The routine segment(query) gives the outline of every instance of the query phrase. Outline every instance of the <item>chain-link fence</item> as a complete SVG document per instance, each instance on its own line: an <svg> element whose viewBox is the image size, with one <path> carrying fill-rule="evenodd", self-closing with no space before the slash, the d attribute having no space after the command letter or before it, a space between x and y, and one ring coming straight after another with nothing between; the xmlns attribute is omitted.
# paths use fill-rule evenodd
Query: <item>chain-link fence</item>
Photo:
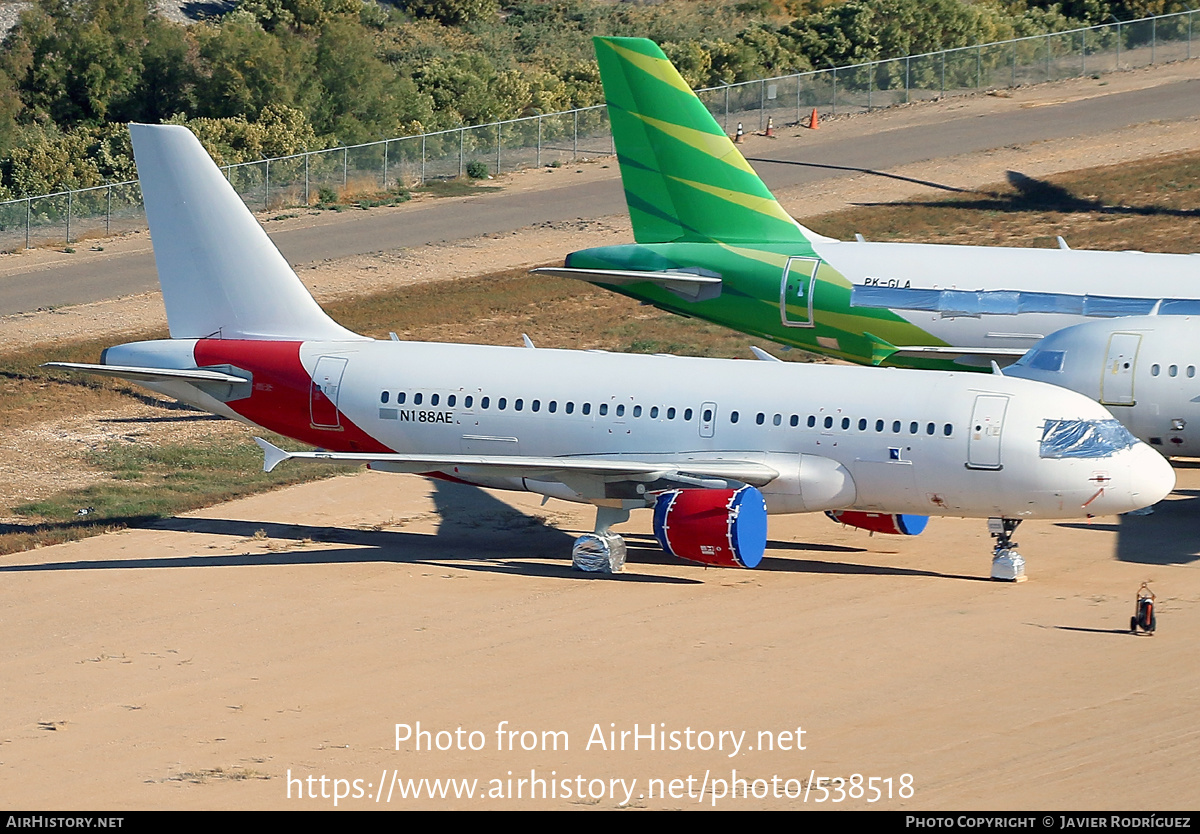
<svg viewBox="0 0 1200 834"><path fill-rule="evenodd" d="M814 108L831 114L859 112L915 101L1111 72L1193 58L1193 30L1197 12L1191 11L1067 31L709 88L696 92L728 134L742 129L762 131L772 119L783 124L801 122ZM613 154L606 107L599 106L239 164L222 169L243 199L253 210L275 210L418 186L429 180L505 172L535 166L557 165ZM0 251L75 242L147 227L137 181L0 202Z"/></svg>

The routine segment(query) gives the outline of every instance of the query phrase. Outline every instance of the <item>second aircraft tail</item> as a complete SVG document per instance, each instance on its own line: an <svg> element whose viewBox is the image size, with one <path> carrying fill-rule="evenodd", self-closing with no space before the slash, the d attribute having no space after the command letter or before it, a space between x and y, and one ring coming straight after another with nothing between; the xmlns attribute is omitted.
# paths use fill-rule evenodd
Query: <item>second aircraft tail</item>
<svg viewBox="0 0 1200 834"><path fill-rule="evenodd" d="M806 230L787 214L658 46L648 39L598 37L594 40L625 192L636 242L643 244L679 241L737 243L807 242Z"/></svg>

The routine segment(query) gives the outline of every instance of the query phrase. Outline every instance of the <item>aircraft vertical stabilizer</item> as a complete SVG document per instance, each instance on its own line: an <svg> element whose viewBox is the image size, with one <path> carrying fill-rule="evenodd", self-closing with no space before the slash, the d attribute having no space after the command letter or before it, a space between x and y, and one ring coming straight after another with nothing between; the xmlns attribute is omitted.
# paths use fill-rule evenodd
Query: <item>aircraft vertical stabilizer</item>
<svg viewBox="0 0 1200 834"><path fill-rule="evenodd" d="M319 307L280 252L188 128L180 126L130 124L130 132L172 338L316 339L339 340L364 338L334 323Z"/></svg>
<svg viewBox="0 0 1200 834"><path fill-rule="evenodd" d="M635 239L640 244L675 242L772 243L807 242L806 230L787 214L657 45L648 39L596 37L594 41Z"/></svg>

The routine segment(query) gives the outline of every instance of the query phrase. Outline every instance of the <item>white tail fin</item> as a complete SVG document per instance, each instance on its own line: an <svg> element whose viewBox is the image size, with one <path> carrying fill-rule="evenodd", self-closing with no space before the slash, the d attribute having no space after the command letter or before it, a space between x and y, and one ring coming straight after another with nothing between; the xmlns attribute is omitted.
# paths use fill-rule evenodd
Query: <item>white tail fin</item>
<svg viewBox="0 0 1200 834"><path fill-rule="evenodd" d="M322 340L363 339L332 320L321 309L194 135L184 126L131 124L129 128L172 338L220 338Z"/></svg>

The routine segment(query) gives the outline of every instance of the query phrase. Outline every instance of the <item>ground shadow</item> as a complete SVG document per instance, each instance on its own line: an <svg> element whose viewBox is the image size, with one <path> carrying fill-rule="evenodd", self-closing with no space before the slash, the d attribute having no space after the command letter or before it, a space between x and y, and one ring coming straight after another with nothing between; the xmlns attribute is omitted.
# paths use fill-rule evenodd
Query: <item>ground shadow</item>
<svg viewBox="0 0 1200 834"><path fill-rule="evenodd" d="M1155 205L1113 205L1092 197L1080 197L1066 187L1009 170L1006 177L1013 190L1008 192L992 191L969 191L978 195L975 199L960 198L932 201L910 200L882 203L854 203L860 206L890 205L894 206L961 209L992 212L1042 212L1175 217L1189 219L1200 218L1200 209L1180 209ZM921 183L935 187L942 187L932 183Z"/></svg>
<svg viewBox="0 0 1200 834"><path fill-rule="evenodd" d="M747 157L749 162L778 164L861 173L884 178L907 182L950 192L961 193L973 193L972 189L966 189L935 182L890 173L867 168L790 160Z"/></svg>
<svg viewBox="0 0 1200 834"><path fill-rule="evenodd" d="M1177 489L1173 494L1177 498L1157 504L1150 515L1121 515L1115 523L1060 522L1055 526L1071 529L1116 532L1118 536L1116 556L1118 560L1131 563L1153 565L1190 564L1200 559L1200 490Z"/></svg>

